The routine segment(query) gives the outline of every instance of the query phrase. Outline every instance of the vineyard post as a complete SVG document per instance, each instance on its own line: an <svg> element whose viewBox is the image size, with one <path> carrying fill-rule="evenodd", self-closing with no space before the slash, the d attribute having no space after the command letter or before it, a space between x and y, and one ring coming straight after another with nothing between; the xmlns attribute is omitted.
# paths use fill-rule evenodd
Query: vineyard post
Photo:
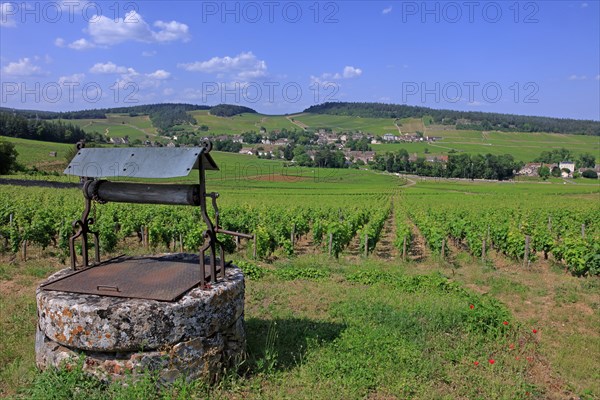
<svg viewBox="0 0 600 400"><path fill-rule="evenodd" d="M494 246L493 245L491 242L490 237L490 227L491 226L487 225L487 241L490 245L490 248Z"/></svg>
<svg viewBox="0 0 600 400"><path fill-rule="evenodd" d="M182 235L183 234L179 233L179 247L180 253L183 253L183 242Z"/></svg>
<svg viewBox="0 0 600 400"><path fill-rule="evenodd" d="M548 231L551 232L552 230L552 220L551 216L548 216Z"/></svg>
<svg viewBox="0 0 600 400"><path fill-rule="evenodd" d="M256 232L255 230L253 237L253 259L257 260L256 259L257 257L257 237Z"/></svg>
<svg viewBox="0 0 600 400"><path fill-rule="evenodd" d="M584 222L581 226L581 234L583 239L585 239L585 224Z"/></svg>
<svg viewBox="0 0 600 400"><path fill-rule="evenodd" d="M330 257L332 254L333 237L333 233L331 233L329 234L329 238L328 253Z"/></svg>
<svg viewBox="0 0 600 400"><path fill-rule="evenodd" d="M406 236L404 236L403 243L403 248L402 255L403 261L406 261L406 252L407 240Z"/></svg>
<svg viewBox="0 0 600 400"><path fill-rule="evenodd" d="M530 242L530 236L528 235L526 235L525 239L525 243L524 262L524 267L528 267L529 261Z"/></svg>
<svg viewBox="0 0 600 400"><path fill-rule="evenodd" d="M290 238L292 249L294 248L295 240L295 224L296 223L292 224Z"/></svg>
<svg viewBox="0 0 600 400"><path fill-rule="evenodd" d="M235 236L235 241L236 251L239 251L240 245L240 238L239 236Z"/></svg>
<svg viewBox="0 0 600 400"><path fill-rule="evenodd" d="M147 226L145 226L144 229L144 235L145 243L144 245L147 249L149 246L149 230Z"/></svg>
<svg viewBox="0 0 600 400"><path fill-rule="evenodd" d="M23 261L27 261L27 239L24 239L22 243L22 257Z"/></svg>
<svg viewBox="0 0 600 400"><path fill-rule="evenodd" d="M486 239L484 236L482 243L482 252L481 259L482 257L482 262L485 262L486 256Z"/></svg>
<svg viewBox="0 0 600 400"><path fill-rule="evenodd" d="M369 234L365 233L365 240L364 253L364 257L367 258L368 256L368 235Z"/></svg>

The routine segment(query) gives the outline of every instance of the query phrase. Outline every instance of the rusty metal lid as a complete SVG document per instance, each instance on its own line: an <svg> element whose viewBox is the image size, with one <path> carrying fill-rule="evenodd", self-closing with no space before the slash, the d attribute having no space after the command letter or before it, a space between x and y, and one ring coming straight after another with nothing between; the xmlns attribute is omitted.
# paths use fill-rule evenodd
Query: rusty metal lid
<svg viewBox="0 0 600 400"><path fill-rule="evenodd" d="M41 286L45 290L49 290L117 297L136 298L163 301L175 301L201 282L201 267L198 261L198 257L178 259L172 255L168 256L148 257L121 257L99 265L81 270ZM204 273L210 274L208 270Z"/></svg>
<svg viewBox="0 0 600 400"><path fill-rule="evenodd" d="M69 175L98 178L115 177L154 178L168 178L186 176L194 169L198 169L202 161L205 170L215 170L219 169L209 153L202 147L184 148L180 147L164 148L80 148L63 173Z"/></svg>

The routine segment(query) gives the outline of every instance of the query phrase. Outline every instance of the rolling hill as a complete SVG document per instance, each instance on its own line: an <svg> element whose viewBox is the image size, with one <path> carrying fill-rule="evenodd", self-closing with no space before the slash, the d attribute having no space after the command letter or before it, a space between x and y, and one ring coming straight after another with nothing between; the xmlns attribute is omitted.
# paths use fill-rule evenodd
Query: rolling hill
<svg viewBox="0 0 600 400"><path fill-rule="evenodd" d="M541 152L564 147L576 155L583 153L600 154L600 122L594 121L564 120L555 118L519 116L487 113L462 113L446 110L434 110L422 107L368 103L327 103L319 106L314 106L300 113L288 115L264 115L244 107L225 105L214 106L215 116L210 107L204 106L161 104L102 110L89 110L67 113L50 113L31 110L10 110L25 116L35 116L67 122L79 126L87 133L97 133L106 138L127 138L131 140L170 142L175 136L186 134L202 137L240 134L244 132L255 131L306 130L316 132L323 129L336 133L347 132L360 132L380 136L388 132L396 135L421 133L425 136L441 138L433 142L373 144L372 149L378 152L405 150L420 156L431 155L444 155L450 152L489 153L496 155L510 153L518 160L526 162L535 159ZM186 112L191 120L162 130L156 127L157 118L170 114L171 106ZM537 131L541 126L556 130L562 127L563 133ZM534 132L514 131L523 124ZM481 129L485 124L497 126L499 129ZM76 118L90 115L98 118Z"/></svg>

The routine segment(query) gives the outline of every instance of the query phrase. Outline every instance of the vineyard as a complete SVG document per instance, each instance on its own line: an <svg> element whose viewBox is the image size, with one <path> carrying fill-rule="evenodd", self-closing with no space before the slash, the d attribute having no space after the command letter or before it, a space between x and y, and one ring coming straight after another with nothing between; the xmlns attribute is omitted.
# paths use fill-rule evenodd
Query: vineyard
<svg viewBox="0 0 600 400"><path fill-rule="evenodd" d="M558 204L549 205L543 197L528 196L521 198L510 195L493 197L493 201L486 195L472 196L442 194L418 194L404 196L401 202L405 215L414 222L432 252L443 257L449 255L448 240L452 241L454 245L466 250L475 257L480 257L484 260L491 250L495 250L515 262L520 263L527 267L540 256L547 260L551 254L555 261L563 264L573 275L600 275L600 207L573 200L562 206ZM399 223L397 243L403 243L405 235L410 238L411 233L406 224Z"/></svg>
<svg viewBox="0 0 600 400"><path fill-rule="evenodd" d="M279 193L264 188L258 193L250 194L231 190L232 183L226 183L222 189L226 194L220 201L220 226L224 229L254 234L256 240L242 245L224 234L221 239L230 253L245 247L247 256L265 260L274 255L286 257L294 255L302 238L316 251L339 257L356 237L362 254L370 254L375 250L387 219L395 226L394 246L404 260L415 245L415 238L421 237L431 253L446 258L451 257L451 247L462 249L483 261L493 251L527 268L539 258L546 260L550 257L575 275L600 275L600 207L577 197L577 191L561 197L539 190L517 196L512 192L491 194L484 191L467 193L439 190L439 185L423 184L414 189L401 190L394 186L359 194L332 189L328 193L312 188L298 195L278 182ZM0 190L0 234L4 250L16 254L28 245L55 248L63 258L68 252L68 239L72 232L71 223L80 217L82 202L80 193L73 189L53 190L4 186ZM140 244L167 251L184 250L194 252L201 246L204 227L199 210L194 208L110 203L93 207L94 229L99 232L102 251L112 252L129 238L138 237ZM481 190L476 185L468 190Z"/></svg>

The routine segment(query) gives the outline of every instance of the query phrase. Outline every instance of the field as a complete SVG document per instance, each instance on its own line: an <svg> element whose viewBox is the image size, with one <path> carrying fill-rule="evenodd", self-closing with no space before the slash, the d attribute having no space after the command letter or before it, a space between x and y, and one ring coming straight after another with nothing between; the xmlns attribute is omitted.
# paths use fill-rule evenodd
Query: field
<svg viewBox="0 0 600 400"><path fill-rule="evenodd" d="M40 166L47 164L66 163L65 158L66 151L74 145L46 142L0 136L0 140L4 140L13 143L18 153L17 159L19 163L28 166ZM49 154L56 151L56 157Z"/></svg>
<svg viewBox="0 0 600 400"><path fill-rule="evenodd" d="M260 114L246 113L230 117L219 117L211 115L205 110L188 112L197 120L198 126L205 125L210 129L205 133L209 136L214 135L233 135L251 131L259 132L260 128L263 127L268 131L285 128L291 130L299 128L283 116L272 116Z"/></svg>
<svg viewBox="0 0 600 400"><path fill-rule="evenodd" d="M243 262L246 273L246 320L248 331L248 360L216 386L192 381L156 391L151 377L128 385L102 385L77 370L37 372L32 361L36 313L34 295L37 282L63 266L66 257L64 238L82 207L81 193L74 189L49 189L0 186L0 233L5 239L0 256L0 395L24 398L364 398L535 398L539 399L596 398L600 395L598 363L600 355L600 303L597 296L600 283L593 256L600 260L600 185L582 179L568 186L561 183L491 183L421 179L353 170L327 170L283 167L283 163L224 153L213 154L222 171L210 172L208 190L218 190L223 227L257 234L257 260L253 259L250 242L228 257ZM109 204L96 206L104 258L119 253L139 254L169 251L181 233L186 251L197 249L200 230L197 214L184 207ZM134 234L144 226L149 228L151 250L142 248ZM532 237L528 264L523 264L525 235ZM27 261L22 256L22 240L28 239ZM292 224L296 234L294 244L290 239ZM115 220L123 227L115 233ZM363 257L365 244L370 256Z"/></svg>
<svg viewBox="0 0 600 400"><path fill-rule="evenodd" d="M600 154L600 138L590 136L553 134L545 133L523 133L487 132L452 130L437 131L433 130L427 130L426 135L442 137L444 139L433 143L381 144L372 146L375 151L396 151L403 148L410 153L416 153L420 156L425 156L425 148L430 155L443 155L452 150L459 152L501 155L502 154L512 154L515 159L524 162L530 162L540 155L541 151L549 151L565 147L577 155L583 153Z"/></svg>
<svg viewBox="0 0 600 400"><path fill-rule="evenodd" d="M175 135L182 129L187 131L192 130L203 136L233 135L251 131L258 132L262 127L268 131L284 129L330 129L334 132L360 132L382 135L386 133L401 134L413 134L420 131L426 136L442 137L442 139L432 143L400 143L371 145L375 152L397 151L404 148L411 154L426 156L446 155L450 152L461 152L499 155L504 154L512 154L517 161L531 162L543 152L564 147L576 155L584 153L600 154L600 138L594 136L515 132L485 132L466 130L456 130L451 127L430 124L429 118L407 118L399 120L397 127L393 119L356 117L303 113L288 115L269 115L246 113L230 117L219 117L211 115L207 109L189 112L197 121L197 125L176 126L169 134ZM95 132L114 138L127 136L132 140L137 139L143 141L147 139L165 141L159 137L148 116L139 116L131 117L126 114L107 114L107 119L83 119L65 121L80 126L87 132ZM205 132L198 129L203 125L209 128Z"/></svg>
<svg viewBox="0 0 600 400"><path fill-rule="evenodd" d="M117 137L121 138L127 136L132 140L137 139L142 141L146 140L146 136L153 137L157 135L156 129L153 126L148 116L138 116L132 117L127 114L107 114L107 119L82 119L64 120L65 122L74 124L80 127L85 131L89 133L96 132L102 135L115 138Z"/></svg>

